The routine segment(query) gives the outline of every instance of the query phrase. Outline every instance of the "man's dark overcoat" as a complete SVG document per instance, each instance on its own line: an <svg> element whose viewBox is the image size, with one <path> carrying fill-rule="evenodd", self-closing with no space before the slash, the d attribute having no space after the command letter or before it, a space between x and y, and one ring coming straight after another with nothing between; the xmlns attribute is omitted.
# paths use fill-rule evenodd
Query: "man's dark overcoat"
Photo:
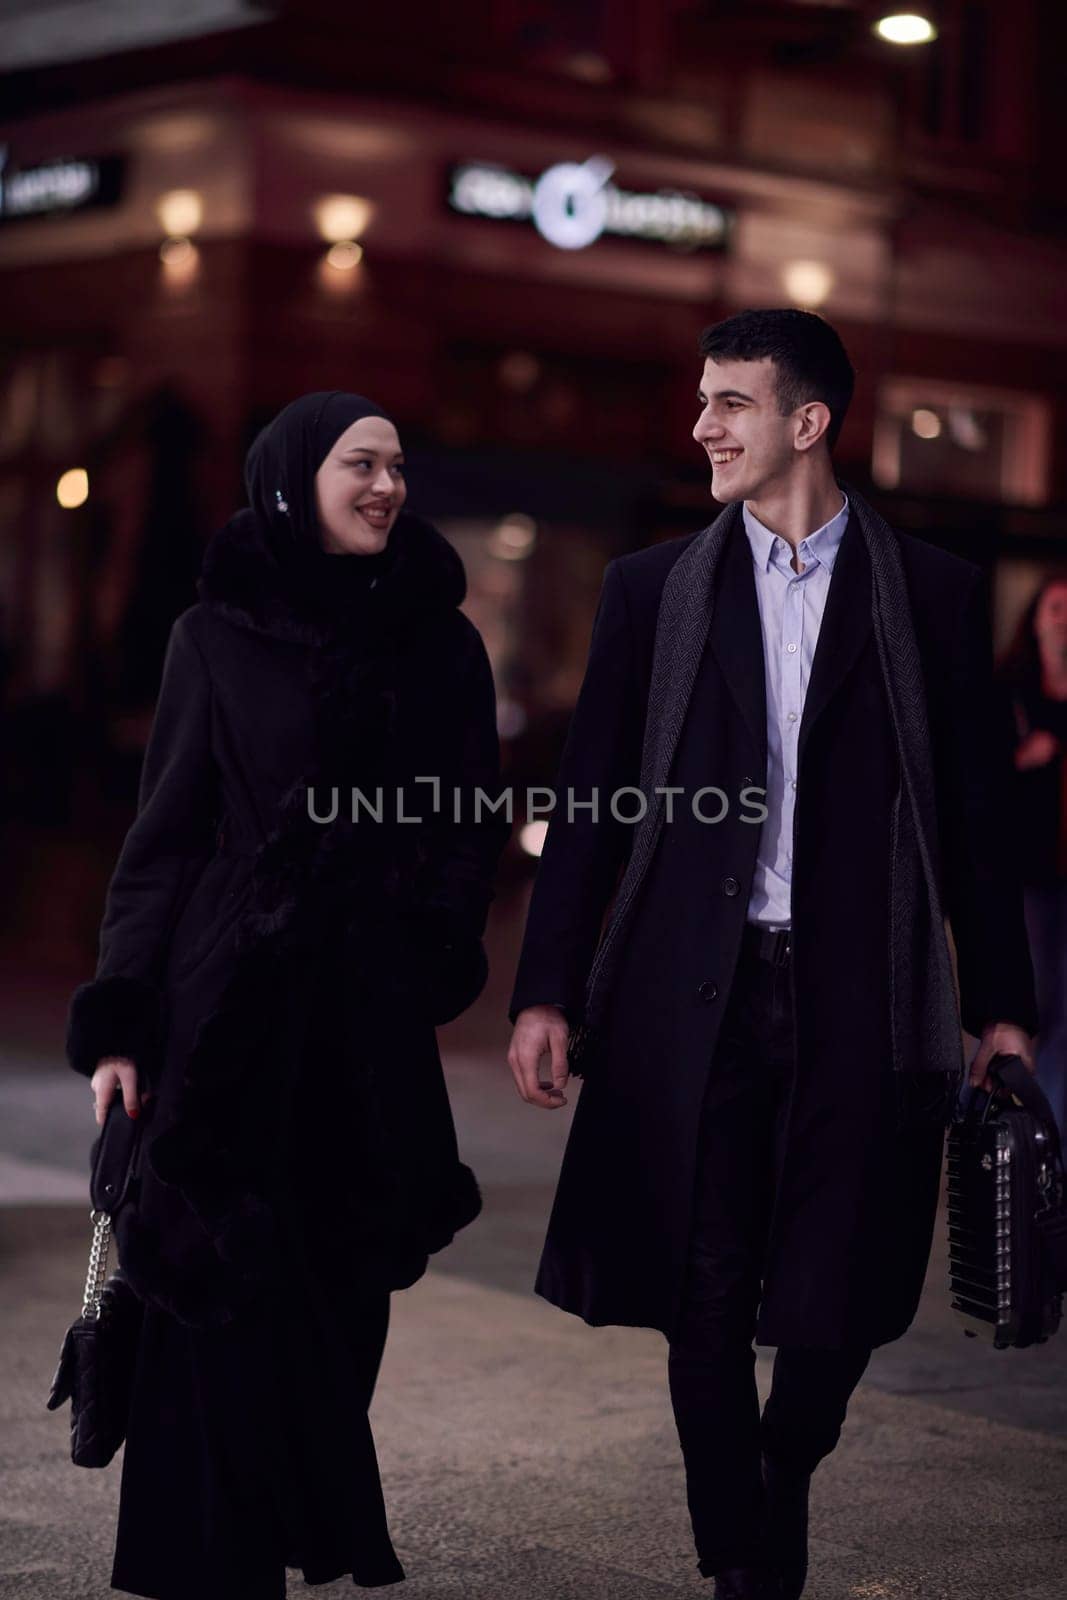
<svg viewBox="0 0 1067 1600"><path fill-rule="evenodd" d="M757 1337L760 1343L835 1347L846 1341L884 1343L905 1331L917 1307L932 1238L943 1138L941 1074L895 1074L890 1066L889 875L891 815L901 771L872 626L870 564L859 523L851 517L835 562L801 722L792 888L797 1070L777 1142L774 1206ZM765 665L751 553L739 511L722 556L711 626L670 776L679 793L650 867L609 995L603 1049L580 1091L537 1283L540 1294L591 1322L651 1326L671 1335L679 1312L693 1210L698 1131L709 1072L738 957L760 835L748 789L766 781ZM991 709L991 649L980 570L906 535L898 538L925 684L936 783L942 888L956 947L963 1023L975 1035L989 1019L1035 1026L1032 983L1018 892L1006 851L1005 739ZM659 601L668 572L693 539L680 539L618 559L606 571L587 669L558 777L557 803L535 884L511 1011L552 1002L581 1019L584 987L603 919L631 845L634 828L609 816L611 792L638 784ZM709 785L726 793L723 820L698 821L692 799ZM579 803L600 790L600 818L578 805L567 821L567 792ZM695 800L711 820L724 809L717 793ZM638 803L631 794L617 808L631 818Z"/></svg>
<svg viewBox="0 0 1067 1600"><path fill-rule="evenodd" d="M132 1056L152 1090L136 1200L115 1221L122 1268L149 1311L137 1370L116 1573L139 1593L243 1593L258 1581L247 1562L295 1518L285 1560L319 1582L353 1570L364 1583L400 1576L388 1541L366 1411L389 1289L408 1286L481 1205L474 1176L460 1161L434 1030L476 998L487 974L482 938L503 831L498 819L475 821L470 793L499 787L494 690L481 636L460 610L466 580L458 554L430 524L403 512L390 533L391 564L341 618L317 612L287 588L252 513L241 513L214 537L206 553L197 603L174 623L133 821L109 885L96 978L74 994L67 1031L70 1064L89 1075L102 1055ZM278 1456L274 1511L253 1500L268 1456ZM382 815L350 815L354 785ZM348 1530L348 1545L332 1546L330 1529ZM247 1513L247 1539L233 1531Z"/></svg>

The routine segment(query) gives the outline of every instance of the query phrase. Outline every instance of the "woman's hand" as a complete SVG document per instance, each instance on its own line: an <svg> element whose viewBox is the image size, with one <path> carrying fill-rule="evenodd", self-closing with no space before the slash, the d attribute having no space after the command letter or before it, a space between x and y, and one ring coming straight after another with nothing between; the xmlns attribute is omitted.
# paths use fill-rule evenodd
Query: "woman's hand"
<svg viewBox="0 0 1067 1600"><path fill-rule="evenodd" d="M103 1125L116 1089L120 1089L126 1112L132 1119L139 1116L141 1106L149 1097L148 1093L139 1096L137 1067L131 1059L123 1057L104 1057L99 1061L91 1079L96 1124Z"/></svg>

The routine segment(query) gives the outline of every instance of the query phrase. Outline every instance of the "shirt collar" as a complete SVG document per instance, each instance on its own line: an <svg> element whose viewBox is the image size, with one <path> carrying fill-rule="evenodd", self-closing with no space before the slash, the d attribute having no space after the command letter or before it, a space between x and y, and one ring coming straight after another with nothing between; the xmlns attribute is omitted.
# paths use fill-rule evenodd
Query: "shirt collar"
<svg viewBox="0 0 1067 1600"><path fill-rule="evenodd" d="M839 511L830 520L801 541L801 548L810 559L824 565L828 572L832 573L835 559L848 521L850 507L847 495L843 495L843 503ZM742 513L745 530L750 544L754 561L760 570L767 570L771 564L778 537L761 522L750 509L747 502L743 502Z"/></svg>

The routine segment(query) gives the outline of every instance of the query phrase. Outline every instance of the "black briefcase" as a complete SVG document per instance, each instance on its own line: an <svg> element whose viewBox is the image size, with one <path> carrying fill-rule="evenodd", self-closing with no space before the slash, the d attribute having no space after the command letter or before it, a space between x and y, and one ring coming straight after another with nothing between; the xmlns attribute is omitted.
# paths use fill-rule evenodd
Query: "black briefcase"
<svg viewBox="0 0 1067 1600"><path fill-rule="evenodd" d="M968 1335L990 1338L995 1348L1024 1347L1047 1340L1059 1327L1067 1278L1067 1219L1061 1139L1045 1094L1018 1056L995 1057L989 1072L1015 1098L1007 1100L972 1089L966 1091L948 1133L949 1270L952 1305Z"/></svg>

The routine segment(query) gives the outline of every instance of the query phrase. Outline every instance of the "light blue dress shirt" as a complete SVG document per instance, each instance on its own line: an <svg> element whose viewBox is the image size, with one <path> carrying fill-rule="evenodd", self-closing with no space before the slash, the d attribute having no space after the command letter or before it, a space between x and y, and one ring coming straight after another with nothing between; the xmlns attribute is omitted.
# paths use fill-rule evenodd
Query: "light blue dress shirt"
<svg viewBox="0 0 1067 1600"><path fill-rule="evenodd" d="M752 553L764 648L767 715L767 816L761 827L756 866L748 909L748 920L772 928L790 927L793 832L798 773L798 736L811 669L834 564L850 511L846 496L841 509L831 520L801 541L798 549L799 573L791 569L792 549L788 543L765 527L744 504L743 520Z"/></svg>

